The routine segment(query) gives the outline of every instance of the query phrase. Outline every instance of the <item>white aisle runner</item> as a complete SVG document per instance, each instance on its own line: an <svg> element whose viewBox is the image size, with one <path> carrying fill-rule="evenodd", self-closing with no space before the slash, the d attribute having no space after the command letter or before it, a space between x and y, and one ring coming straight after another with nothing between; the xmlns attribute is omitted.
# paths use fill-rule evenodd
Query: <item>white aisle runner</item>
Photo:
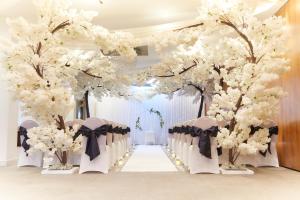
<svg viewBox="0 0 300 200"><path fill-rule="evenodd" d="M162 149L162 147L158 145L141 145L137 146L132 155L121 171L126 172L172 172L177 171L176 167L173 164Z"/></svg>

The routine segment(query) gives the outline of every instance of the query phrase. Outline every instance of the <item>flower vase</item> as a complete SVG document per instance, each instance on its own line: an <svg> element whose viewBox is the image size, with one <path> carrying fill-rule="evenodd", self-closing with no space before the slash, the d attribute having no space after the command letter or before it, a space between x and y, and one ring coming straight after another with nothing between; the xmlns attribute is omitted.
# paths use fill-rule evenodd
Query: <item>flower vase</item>
<svg viewBox="0 0 300 200"><path fill-rule="evenodd" d="M64 175L77 173L79 169L78 167L75 167L71 164L68 161L69 156L66 156L66 157L64 161L65 162L61 162L57 157L52 158L47 164L44 164L44 170L42 170L41 174L45 175L49 174Z"/></svg>
<svg viewBox="0 0 300 200"><path fill-rule="evenodd" d="M223 164L220 169L221 173L225 175L253 175L254 173L254 171L249 169L244 165L232 164Z"/></svg>

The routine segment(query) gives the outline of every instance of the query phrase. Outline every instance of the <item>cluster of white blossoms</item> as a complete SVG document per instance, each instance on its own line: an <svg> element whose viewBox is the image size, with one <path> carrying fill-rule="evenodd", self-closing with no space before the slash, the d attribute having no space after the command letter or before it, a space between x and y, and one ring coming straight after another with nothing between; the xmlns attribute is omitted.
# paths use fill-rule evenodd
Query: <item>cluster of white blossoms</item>
<svg viewBox="0 0 300 200"><path fill-rule="evenodd" d="M101 89L100 95L113 93L114 95L119 93L115 91L124 90L125 86L129 84L127 79L116 74L114 65L110 56L104 54L116 52L122 56L132 60L136 55L134 49L135 41L130 34L118 32L111 33L102 27L93 25L91 21L98 13L71 9L71 1L63 0L35 0L38 15L38 19L36 23L30 23L23 18L11 19L7 20L12 36L10 43L11 48L7 48L3 49L6 58L5 65L10 88L21 103L23 113L28 116L32 116L42 126L32 130L30 135L34 137L30 142L32 147L45 151L58 152L72 151L78 147L77 142L70 139L73 133L68 130L63 128L65 116L74 108L74 96L78 97L90 89ZM75 48L73 44L80 41L88 42L93 44L94 50L88 51L79 50Z"/></svg>
<svg viewBox="0 0 300 200"><path fill-rule="evenodd" d="M277 86L276 82L281 74L289 69L289 63L284 56L287 51L286 43L288 35L285 18L275 16L262 20L253 15L254 11L245 1L213 1L207 1L207 5L203 4L199 10L198 26L174 31L169 33L167 39L155 42L156 49L160 50L171 48L172 54L162 52L162 62L151 67L150 71L144 72L144 77L155 77L160 84L157 88L158 92L165 93L171 93L181 89L186 90L189 86L202 88L209 107L208 115L219 122L221 128L217 138L220 147L234 150L233 160L240 154L252 154L266 150L269 137L268 129L261 129L250 135L250 126L260 126L264 127L265 121L274 119L278 111L280 98L284 95L282 88ZM185 32L193 34L182 40L178 39L178 35Z"/></svg>
<svg viewBox="0 0 300 200"><path fill-rule="evenodd" d="M71 130L70 128L66 128L66 130L58 130L56 126L52 125L51 126L37 127L32 128L28 130L28 135L29 139L27 141L28 144L32 146L27 152L27 153L31 153L39 150L45 153L45 157L47 158L51 158L56 156L56 154L59 155L59 152L68 151L76 152L80 151L81 148L82 136L77 137L75 140L73 138L75 134L79 127L75 125Z"/></svg>

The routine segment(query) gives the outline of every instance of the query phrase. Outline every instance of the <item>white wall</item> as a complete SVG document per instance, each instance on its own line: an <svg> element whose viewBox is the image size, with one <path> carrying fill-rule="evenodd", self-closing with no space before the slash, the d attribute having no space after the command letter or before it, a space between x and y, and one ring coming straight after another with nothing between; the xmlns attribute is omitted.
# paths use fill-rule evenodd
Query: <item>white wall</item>
<svg viewBox="0 0 300 200"><path fill-rule="evenodd" d="M4 166L11 162L12 161L16 160L17 154L17 136L18 116L18 108L17 104L14 100L11 95L6 89L6 84L2 79L0 82L0 166ZM4 69L0 69L0 74L2 71Z"/></svg>
<svg viewBox="0 0 300 200"><path fill-rule="evenodd" d="M126 100L121 98L107 97L103 98L102 101L97 103L95 116L101 118L121 123L128 125L131 129L131 136L134 137L135 143L140 144L144 144L144 131L154 131L156 138L156 143L161 144L166 144L167 132L169 127L179 122L187 121L187 120L196 118L197 116L200 102L193 103L194 98L185 96L175 96L170 100L164 95L157 95L152 98L141 102L133 100ZM160 128L159 122L159 118L154 114L150 114L149 111L152 108L161 112L165 123L163 128ZM144 130L142 131L135 129L136 121L139 116L141 117L141 126ZM141 90L144 88L140 88Z"/></svg>

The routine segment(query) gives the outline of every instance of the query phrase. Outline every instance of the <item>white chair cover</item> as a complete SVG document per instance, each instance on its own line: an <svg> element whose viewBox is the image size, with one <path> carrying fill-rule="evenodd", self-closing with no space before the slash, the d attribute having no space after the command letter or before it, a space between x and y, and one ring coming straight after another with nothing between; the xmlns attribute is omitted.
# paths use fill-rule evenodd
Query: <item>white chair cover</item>
<svg viewBox="0 0 300 200"><path fill-rule="evenodd" d="M43 162L43 153L40 151L36 151L29 155L27 155L22 146L19 149L19 156L17 165L18 167L27 166L32 166L41 167ZM34 127L38 127L38 125L35 121L31 120L26 120L19 126L21 126L28 130ZM21 136L21 143L24 139L24 136Z"/></svg>
<svg viewBox="0 0 300 200"><path fill-rule="evenodd" d="M193 146L191 150L190 157L189 169L191 174L202 173L212 173L216 174L220 173L219 169L219 165L217 149L217 143L216 138L212 137L210 138L211 148L211 159L206 157L201 154L200 154L198 145L199 139L199 137L194 137L192 141ZM204 130L209 128L213 126L217 126L217 123L211 119L210 120L208 117L204 117L197 119L193 125Z"/></svg>
<svg viewBox="0 0 300 200"><path fill-rule="evenodd" d="M270 166L275 167L279 167L279 163L278 158L276 146L277 142L278 135L272 135L271 138L271 142L270 147L271 153L267 152L266 155L267 156L264 156L259 153L256 156L256 161L255 166L258 167Z"/></svg>
<svg viewBox="0 0 300 200"><path fill-rule="evenodd" d="M104 173L108 173L108 172L110 165L109 154L110 156L110 150L106 145L106 137L105 135L101 135L97 140L99 145L100 151L100 155L91 161L90 160L89 156L85 154L85 151L87 142L87 138L83 136L83 150L82 148L80 167L79 173L81 174L85 172L92 171L98 171ZM103 120L96 118L89 118L82 124L92 130L93 130L107 123Z"/></svg>
<svg viewBox="0 0 300 200"><path fill-rule="evenodd" d="M278 137L277 135L273 135L271 136L271 140L270 147L271 153L267 152L265 156L262 155L258 152L257 154L251 155L240 155L235 163L240 164L250 165L254 167L262 167L266 166L273 167L279 167L279 163L278 158L276 146ZM228 150L224 150L223 148L222 153L222 154L219 159L220 163L223 164L228 163ZM269 128L277 125L276 124L276 123L272 121L268 121L267 123L266 121L265 127Z"/></svg>

